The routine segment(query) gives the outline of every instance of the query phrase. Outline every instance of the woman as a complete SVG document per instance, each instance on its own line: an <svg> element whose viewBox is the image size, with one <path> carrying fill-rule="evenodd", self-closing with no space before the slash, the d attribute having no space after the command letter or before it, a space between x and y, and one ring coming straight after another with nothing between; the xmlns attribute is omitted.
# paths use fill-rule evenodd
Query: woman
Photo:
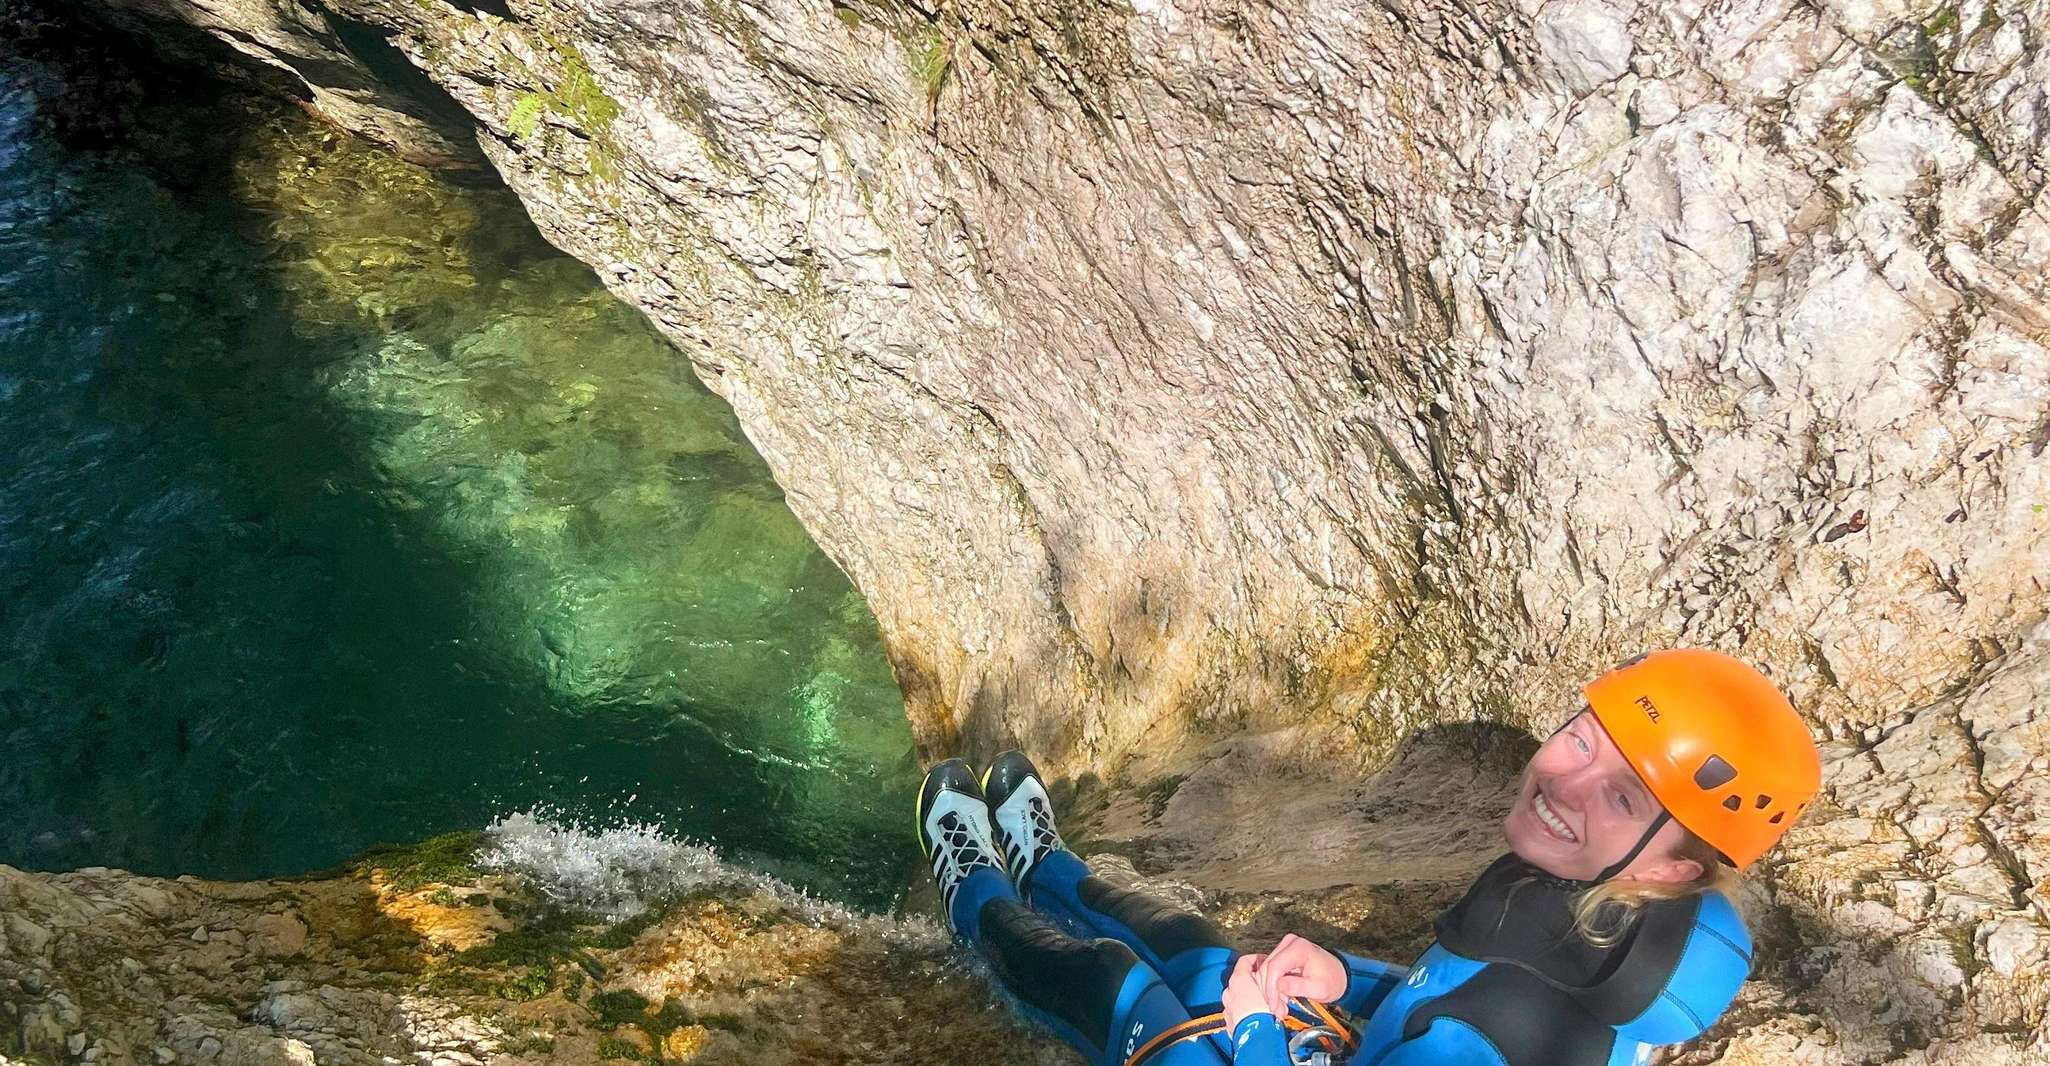
<svg viewBox="0 0 2050 1066"><path fill-rule="evenodd" d="M1648 1061L1650 1048L1696 1037L1722 1013L1749 972L1750 941L1732 900L1738 872L1770 848L1810 804L1821 783L1818 752L1799 714L1768 680L1744 663L1717 652L1689 648L1642 655L1585 686L1586 708L1559 728L1530 759L1504 830L1509 848L1436 923L1437 940L1408 968L1334 953L1290 935L1265 956L1235 953L1207 920L1098 880L1061 842L1043 783L1022 754L1005 752L978 783L959 759L932 769L919 798L918 829L956 931L978 949L1026 1010L1102 1066L1281 1066L1315 1057L1367 1066L1617 1066Z"/></svg>

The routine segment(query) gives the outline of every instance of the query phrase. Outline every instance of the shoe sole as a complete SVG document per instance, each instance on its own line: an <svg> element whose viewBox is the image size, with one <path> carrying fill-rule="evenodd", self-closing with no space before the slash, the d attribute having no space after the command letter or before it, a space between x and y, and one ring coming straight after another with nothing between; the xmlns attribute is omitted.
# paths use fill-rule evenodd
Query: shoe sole
<svg viewBox="0 0 2050 1066"><path fill-rule="evenodd" d="M924 838L923 819L923 804L926 797L926 790L922 785L914 805L914 839L919 843L922 855L929 851L929 846Z"/></svg>

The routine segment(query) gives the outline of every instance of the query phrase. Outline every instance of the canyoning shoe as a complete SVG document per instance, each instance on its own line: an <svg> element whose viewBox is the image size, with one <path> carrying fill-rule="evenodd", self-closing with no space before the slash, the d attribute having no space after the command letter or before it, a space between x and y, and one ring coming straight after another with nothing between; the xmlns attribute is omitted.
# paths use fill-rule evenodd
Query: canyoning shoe
<svg viewBox="0 0 2050 1066"><path fill-rule="evenodd" d="M1003 893L1009 895L1009 883L992 837L989 811L970 767L960 759L947 759L929 770L918 798L916 812L918 836L951 917L955 915L955 900L963 884L979 871L991 870L1003 880ZM956 928L962 928L961 917L955 917Z"/></svg>
<svg viewBox="0 0 2050 1066"><path fill-rule="evenodd" d="M1051 801L1043 780L1031 761L1021 751L1009 750L997 756L983 776L983 793L991 814L997 844L1019 893L1026 894L1029 875L1047 855L1065 848L1055 826Z"/></svg>

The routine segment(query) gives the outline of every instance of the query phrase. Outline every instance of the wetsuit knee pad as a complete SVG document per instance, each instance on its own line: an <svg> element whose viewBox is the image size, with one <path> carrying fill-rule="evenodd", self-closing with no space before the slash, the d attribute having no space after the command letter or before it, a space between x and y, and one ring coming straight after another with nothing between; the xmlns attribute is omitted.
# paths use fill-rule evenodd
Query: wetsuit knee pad
<svg viewBox="0 0 2050 1066"><path fill-rule="evenodd" d="M1110 1042L1126 980L1141 961L1128 946L1110 939L1081 939L1068 935L1043 916L1015 901L999 899L986 904L982 912L980 949L1009 991L1026 1006L1046 1016L1091 1045L1090 1050L1101 1052Z"/></svg>
<svg viewBox="0 0 2050 1066"><path fill-rule="evenodd" d="M1075 887L1076 898L1088 909L1113 919L1131 931L1157 958L1154 962L1158 966L1187 952L1210 949L1230 950L1230 945L1215 925L1201 916L1153 896L1117 887L1092 874L1082 879Z"/></svg>

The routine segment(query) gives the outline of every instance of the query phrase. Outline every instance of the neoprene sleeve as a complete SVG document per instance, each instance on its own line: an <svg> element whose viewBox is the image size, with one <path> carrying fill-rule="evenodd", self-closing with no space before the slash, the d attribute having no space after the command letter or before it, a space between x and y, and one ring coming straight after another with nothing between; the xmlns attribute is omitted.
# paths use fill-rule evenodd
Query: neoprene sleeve
<svg viewBox="0 0 2050 1066"><path fill-rule="evenodd" d="M1233 1066L1290 1066L1285 1029L1271 1013L1260 1012L1247 1015L1232 1033Z"/></svg>
<svg viewBox="0 0 2050 1066"><path fill-rule="evenodd" d="M1336 952L1347 971L1347 987L1335 1004L1341 1011L1363 1019L1370 1015L1396 986L1400 984L1408 972L1407 968L1373 959Z"/></svg>

